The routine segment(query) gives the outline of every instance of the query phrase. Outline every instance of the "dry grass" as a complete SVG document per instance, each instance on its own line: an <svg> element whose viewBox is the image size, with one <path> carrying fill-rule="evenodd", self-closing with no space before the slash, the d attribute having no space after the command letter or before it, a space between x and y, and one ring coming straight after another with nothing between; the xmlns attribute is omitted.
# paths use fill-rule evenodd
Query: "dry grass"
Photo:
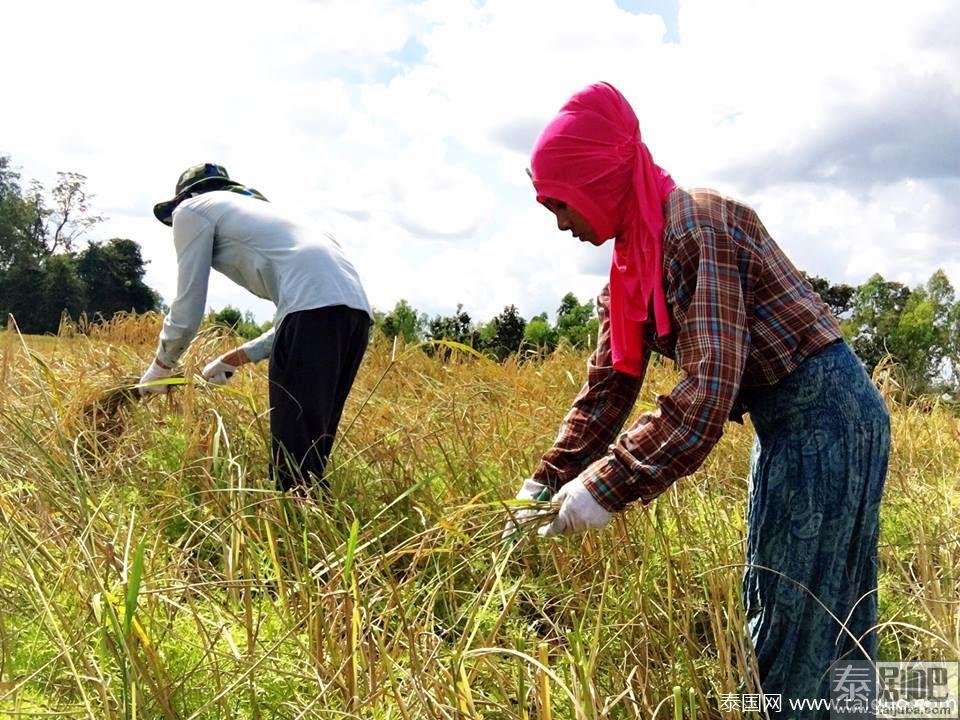
<svg viewBox="0 0 960 720"><path fill-rule="evenodd" d="M323 505L279 497L266 480L266 367L243 371L227 389L188 384L171 397L131 403L119 379L135 377L153 350L158 318L123 318L91 335L25 340L7 332L0 344L0 718L44 714L96 718L649 718L674 712L674 686L707 717L717 716L719 694L736 691L751 657L742 642L739 596L750 428L733 425L699 473L681 481L649 507L631 510L602 532L549 542L526 534L517 544L500 544L504 505L547 447L582 378L584 357L561 352L541 363L500 365L468 358L441 365L414 348L371 347L348 405L330 475L336 499ZM886 658L956 658L960 653L960 535L957 525L960 422L941 407L893 405L894 448L883 511L880 650ZM187 376L231 340L207 331L186 360ZM670 389L677 378L668 365L652 367L640 403Z"/></svg>

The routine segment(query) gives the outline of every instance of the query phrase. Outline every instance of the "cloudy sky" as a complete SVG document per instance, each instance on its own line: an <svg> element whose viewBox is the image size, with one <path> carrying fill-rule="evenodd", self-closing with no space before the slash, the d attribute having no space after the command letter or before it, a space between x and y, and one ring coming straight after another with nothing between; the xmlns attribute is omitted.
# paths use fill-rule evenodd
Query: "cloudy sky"
<svg viewBox="0 0 960 720"><path fill-rule="evenodd" d="M9 154L24 176L50 184L59 169L87 174L96 210L110 218L91 237L130 237L140 242L150 263L146 281L171 301L177 272L170 231L151 217L152 204L171 196L178 173L197 162L217 162L276 202L310 212L333 229L358 267L374 306L387 310L401 297L429 314L450 312L459 301L479 320L514 302L525 316L554 310L565 291L592 298L605 281L610 249L583 246L557 230L553 216L536 203L524 171L535 136L570 94L592 81L609 80L631 100L652 155L681 185L710 186L749 202L797 266L835 281L859 283L874 272L914 285L942 266L960 288L960 5L954 0L902 2L845 0L477 0L262 2L77 3L34 0L5 9L0 44L4 102L0 117L0 154ZM267 320L273 309L214 273L209 306L237 305Z"/></svg>

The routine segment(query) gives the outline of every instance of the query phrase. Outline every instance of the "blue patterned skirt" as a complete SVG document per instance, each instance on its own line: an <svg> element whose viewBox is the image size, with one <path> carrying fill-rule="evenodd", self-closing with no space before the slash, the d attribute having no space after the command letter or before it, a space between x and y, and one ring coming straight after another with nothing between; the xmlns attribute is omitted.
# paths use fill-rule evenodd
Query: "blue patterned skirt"
<svg viewBox="0 0 960 720"><path fill-rule="evenodd" d="M743 578L743 594L748 630L756 654L759 680L765 694L781 694L783 713L771 713L774 717L828 717L829 712L788 712L788 698L825 698L829 696L829 669L837 659L876 659L876 633L868 631L877 621L877 549L880 505L890 449L890 421L886 404L848 344L838 341L807 360L779 384L751 392L746 399L756 434L750 467L746 567Z"/></svg>

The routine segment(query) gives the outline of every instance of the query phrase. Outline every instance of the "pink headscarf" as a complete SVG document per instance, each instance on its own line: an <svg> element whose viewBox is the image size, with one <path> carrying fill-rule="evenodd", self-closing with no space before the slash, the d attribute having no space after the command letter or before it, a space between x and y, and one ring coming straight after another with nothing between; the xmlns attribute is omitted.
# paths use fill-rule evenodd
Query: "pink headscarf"
<svg viewBox="0 0 960 720"><path fill-rule="evenodd" d="M566 203L583 216L602 242L616 236L610 275L610 317L613 364L617 370L637 376L642 372L643 344L643 327L652 300L657 335L664 335L670 332L670 320L664 295L662 275L662 236L664 225L664 204L669 193L676 185L669 174L653 162L649 151L641 139L638 119L624 96L608 82L593 84L573 95L541 133L534 146L531 162L532 177L539 203L552 198Z"/></svg>

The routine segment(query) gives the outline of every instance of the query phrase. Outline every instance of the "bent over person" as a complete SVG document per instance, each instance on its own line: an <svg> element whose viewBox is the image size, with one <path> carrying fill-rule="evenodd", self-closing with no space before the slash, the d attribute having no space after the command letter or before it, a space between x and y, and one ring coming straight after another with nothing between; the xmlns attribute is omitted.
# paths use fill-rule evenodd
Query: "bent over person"
<svg viewBox="0 0 960 720"><path fill-rule="evenodd" d="M203 377L211 383L225 384L242 364L269 358L269 391L272 464L280 490L303 489L311 481L326 490L324 471L347 397L368 343L372 318L367 297L354 268L333 236L274 207L262 194L231 179L223 167L210 163L192 167L179 176L174 199L155 205L154 215L172 229L178 264L177 294L164 320L156 356L140 380L140 392L165 393L168 386L154 382L171 376L175 365L196 334L204 313L211 267L259 297L271 300L278 307L272 328L264 334L211 361L203 370Z"/></svg>
<svg viewBox="0 0 960 720"><path fill-rule="evenodd" d="M743 601L764 693L782 695L785 713L789 698L827 698L830 666L839 658L858 659L876 659L878 515L889 455L890 427L886 405L860 362L842 338L836 318L771 237L752 208L709 189L678 188L668 173L656 165L641 138L637 118L625 98L611 84L597 83L574 95L542 132L533 149L530 172L538 200L556 215L558 227L595 246L615 238L610 278L599 299L600 332L584 384L562 424L557 438L517 497L528 500L552 490L559 512L540 534L568 534L599 527L632 502L649 503L679 478L695 472L721 437L725 422L749 412L756 433L748 485L746 565L742 580ZM620 432L637 398L652 351L675 360L684 375L672 392L658 398L658 408ZM830 614L847 623L844 632Z"/></svg>

